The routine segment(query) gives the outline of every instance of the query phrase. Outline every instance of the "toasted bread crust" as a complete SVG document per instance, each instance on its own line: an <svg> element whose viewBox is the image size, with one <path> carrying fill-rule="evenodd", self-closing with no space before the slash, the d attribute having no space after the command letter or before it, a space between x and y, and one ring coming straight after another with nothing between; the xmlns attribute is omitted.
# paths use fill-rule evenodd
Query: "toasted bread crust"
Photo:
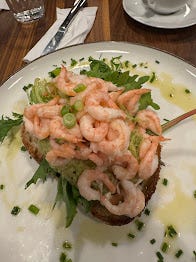
<svg viewBox="0 0 196 262"><path fill-rule="evenodd" d="M105 207L100 204L101 203L97 201L95 202L94 202L92 207L91 210L92 215L100 220L105 222L107 224L114 226L119 226L127 224L131 222L134 218L131 218L127 216L118 216L110 213ZM161 154L161 146L159 146L157 151L158 159L159 157L159 162L158 167L154 174L142 185L142 192L144 193L145 197L145 206L146 206L156 189L157 183L159 179L159 177L161 166L161 160L160 162Z"/></svg>
<svg viewBox="0 0 196 262"><path fill-rule="evenodd" d="M94 201L92 206L91 208L91 212L93 216L107 224L114 226L119 226L127 224L131 222L134 218L131 218L127 216L118 216L110 213L105 207L101 205L99 201ZM27 132L24 125L23 124L21 132L22 140L22 141L25 147L28 151L31 156L39 163L43 160L43 155L39 150L37 143L37 138L34 137ZM159 175L161 167L161 148L159 145L157 152L157 153L159 160L159 164L157 169L153 175L142 185L142 190L145 196L145 204L146 206L148 202L151 198L156 189L156 186L159 179Z"/></svg>

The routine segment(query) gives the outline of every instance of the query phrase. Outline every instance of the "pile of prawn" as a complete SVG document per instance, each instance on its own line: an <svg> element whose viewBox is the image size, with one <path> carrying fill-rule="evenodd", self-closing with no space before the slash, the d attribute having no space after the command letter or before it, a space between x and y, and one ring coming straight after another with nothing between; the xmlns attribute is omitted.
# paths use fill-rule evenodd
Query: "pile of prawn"
<svg viewBox="0 0 196 262"><path fill-rule="evenodd" d="M62 67L60 74L53 81L60 93L66 95L66 98L57 96L47 103L42 103L30 105L24 109L24 122L26 130L31 134L41 140L47 138L50 143L50 148L45 157L51 166L59 166L64 164L71 159L92 160L95 164L97 168L85 170L79 177L77 182L77 186L81 195L89 201L93 200L97 200L111 213L117 215L125 215L131 217L137 216L145 208L145 197L140 187L141 181L147 180L154 173L158 166L157 146L164 140L159 118L154 111L148 109L142 110L138 110L138 105L141 95L152 91L145 88L131 90L124 93L124 87L120 88L111 83L98 78L90 77L83 75L78 75ZM75 113L77 121L74 127L68 128L64 125L61 113L62 107L68 103L71 107L77 100L82 101L84 106L82 110ZM138 157L134 156L129 148L131 135L135 130L142 138L139 148ZM115 204L111 200L112 196L116 194L121 195L123 200ZM81 82L87 88L83 91L78 93L73 90ZM106 172L108 170L113 173L115 179L111 179ZM149 135L145 130L150 129L156 135ZM103 187L107 188L107 192L103 194ZM98 186L96 188L91 185L96 182ZM56 139L61 141L59 144Z"/></svg>

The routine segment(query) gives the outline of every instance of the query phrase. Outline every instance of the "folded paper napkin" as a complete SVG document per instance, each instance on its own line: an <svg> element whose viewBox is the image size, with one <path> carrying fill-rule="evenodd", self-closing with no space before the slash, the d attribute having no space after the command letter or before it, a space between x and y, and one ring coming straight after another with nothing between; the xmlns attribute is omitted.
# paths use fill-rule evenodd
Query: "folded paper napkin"
<svg viewBox="0 0 196 262"><path fill-rule="evenodd" d="M57 49L68 46L83 43L87 35L90 31L93 25L96 16L97 8L98 7L87 7L80 10L74 19L71 23L67 31L61 41ZM37 58L41 56L42 52L51 39L55 34L58 30L59 26L61 25L65 18L68 14L70 10L71 9L61 9L57 8L57 19L55 22L46 33L37 43L27 54L23 59L26 62L30 62Z"/></svg>
<svg viewBox="0 0 196 262"><path fill-rule="evenodd" d="M9 10L9 8L5 0L0 0L0 10Z"/></svg>

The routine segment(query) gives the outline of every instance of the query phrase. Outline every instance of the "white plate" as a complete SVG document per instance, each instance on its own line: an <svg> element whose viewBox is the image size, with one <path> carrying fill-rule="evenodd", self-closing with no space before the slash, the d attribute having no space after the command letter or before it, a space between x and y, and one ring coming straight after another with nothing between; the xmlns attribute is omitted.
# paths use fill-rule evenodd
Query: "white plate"
<svg viewBox="0 0 196 262"><path fill-rule="evenodd" d="M145 222L145 227L141 232L137 231L134 223L120 227L113 227L99 223L79 212L70 228L65 229L64 224L65 211L63 206L57 207L51 212L56 192L56 181L48 180L45 184L39 183L24 190L25 183L30 179L38 165L28 157L27 153L19 151L20 145L15 139L15 144L11 144L8 148L4 144L0 148L0 184L5 184L5 189L0 192L0 260L8 262L34 262L48 262L59 261L59 255L63 250L62 245L63 241L68 240L73 244L72 250L67 252L74 262L124 261L153 262L157 261L156 253L163 241L164 230L167 223L174 225L179 234L174 240L170 241L171 249L165 257L167 262L176 261L174 254L177 249L183 249L184 254L178 261L194 261L193 250L195 250L196 237L195 210L196 201L193 197L193 192L196 188L195 172L196 168L195 160L196 154L196 138L195 134L196 126L195 120L191 118L164 134L171 139L164 146L162 152L162 159L165 163L165 167L162 167L159 184L155 193L148 207L151 211L150 216L142 215L139 219ZM1 105L0 114L10 115L12 111L16 111L23 107L26 95L21 87L33 82L34 78L47 76L47 73L53 69L55 65L61 65L62 59L69 62L71 58L78 59L82 57L88 58L90 56L97 58L101 56L109 58L122 55L122 59L135 63L148 62L148 69L138 66L139 70L153 70L159 77L163 71L172 76L171 90L179 92L186 87L192 90L192 94L183 93L184 97L188 96L194 98L188 103L183 103L187 99L179 100L175 106L168 92L169 101L162 96L166 87L159 89L147 84L152 90L153 97L160 106L159 115L161 119L165 118L171 119L184 112L183 108L190 110L196 95L196 68L177 58L158 50L143 46L118 42L105 42L75 46L63 49L34 61L9 79L1 86L0 105ZM27 209L30 204L34 204L40 207L40 213L36 216L29 213ZM19 205L23 209L15 218L9 213L14 205ZM168 178L169 183L167 187L163 186L161 181L164 176ZM135 239L131 240L126 237L129 232L136 234ZM148 242L155 237L157 243L153 245ZM118 247L111 246L111 242L118 242ZM173 196L178 202L172 201Z"/></svg>
<svg viewBox="0 0 196 262"><path fill-rule="evenodd" d="M190 26L196 24L196 1L192 0L190 4L186 4L181 10L173 14L167 15L162 15L154 13L146 4L146 0L123 0L123 7L126 12L129 16L137 21L147 25L159 28L167 28L169 29L182 28Z"/></svg>

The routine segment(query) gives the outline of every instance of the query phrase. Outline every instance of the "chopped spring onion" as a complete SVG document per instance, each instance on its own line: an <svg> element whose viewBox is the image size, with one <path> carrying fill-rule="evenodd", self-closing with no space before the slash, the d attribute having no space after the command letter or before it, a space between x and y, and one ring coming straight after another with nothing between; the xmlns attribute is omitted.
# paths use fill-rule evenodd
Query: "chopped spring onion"
<svg viewBox="0 0 196 262"><path fill-rule="evenodd" d="M131 233L127 233L129 234L127 236L132 239L135 238L135 235Z"/></svg>
<svg viewBox="0 0 196 262"><path fill-rule="evenodd" d="M118 245L118 243L114 242L112 242L111 245L117 247Z"/></svg>
<svg viewBox="0 0 196 262"><path fill-rule="evenodd" d="M166 253L168 251L169 247L168 243L164 242L161 247L162 252Z"/></svg>
<svg viewBox="0 0 196 262"><path fill-rule="evenodd" d="M63 245L63 248L67 249L71 249L72 248L72 244L68 241L67 240L63 243L62 247Z"/></svg>
<svg viewBox="0 0 196 262"><path fill-rule="evenodd" d="M150 214L150 210L146 208L144 212L145 215L149 216Z"/></svg>
<svg viewBox="0 0 196 262"><path fill-rule="evenodd" d="M0 190L3 190L5 187L2 183L0 186Z"/></svg>
<svg viewBox="0 0 196 262"><path fill-rule="evenodd" d="M143 228L144 224L143 222L137 219L136 221L135 219L135 223L137 227L137 228L139 231Z"/></svg>
<svg viewBox="0 0 196 262"><path fill-rule="evenodd" d="M164 258L160 252L158 252L160 251L156 252L156 254L159 260L162 261L164 260Z"/></svg>
<svg viewBox="0 0 196 262"><path fill-rule="evenodd" d="M153 244L157 241L153 238L153 239L150 240L150 243Z"/></svg>
<svg viewBox="0 0 196 262"><path fill-rule="evenodd" d="M156 77L155 72L152 72L152 75L149 81L151 83L153 83L155 81Z"/></svg>
<svg viewBox="0 0 196 262"><path fill-rule="evenodd" d="M34 205L33 204L29 206L28 209L30 212L36 215L39 213L40 209Z"/></svg>
<svg viewBox="0 0 196 262"><path fill-rule="evenodd" d="M178 258L183 254L183 251L180 249L176 252L175 257Z"/></svg>
<svg viewBox="0 0 196 262"><path fill-rule="evenodd" d="M195 199L196 197L196 190L194 190L193 195Z"/></svg>
<svg viewBox="0 0 196 262"><path fill-rule="evenodd" d="M81 83L81 84L76 85L73 89L76 93L79 93L83 91L87 88L86 85L85 85Z"/></svg>
<svg viewBox="0 0 196 262"><path fill-rule="evenodd" d="M165 236L168 236L172 238L176 236L177 234L177 233L173 226L171 225L167 227L165 234Z"/></svg>
<svg viewBox="0 0 196 262"><path fill-rule="evenodd" d="M62 252L59 259L60 262L66 262L67 261L67 257L65 253Z"/></svg>
<svg viewBox="0 0 196 262"><path fill-rule="evenodd" d="M21 146L21 151L25 152L26 150L25 146Z"/></svg>
<svg viewBox="0 0 196 262"><path fill-rule="evenodd" d="M71 58L71 65L73 68L76 64L77 66L77 62L78 63L75 59Z"/></svg>
<svg viewBox="0 0 196 262"><path fill-rule="evenodd" d="M194 250L193 249L193 254L196 262L196 251Z"/></svg>
<svg viewBox="0 0 196 262"><path fill-rule="evenodd" d="M168 181L165 177L162 181L162 183L165 187L166 186L168 185Z"/></svg>
<svg viewBox="0 0 196 262"><path fill-rule="evenodd" d="M188 89L185 89L185 93L190 94L192 92Z"/></svg>
<svg viewBox="0 0 196 262"><path fill-rule="evenodd" d="M64 125L68 128L70 128L74 127L76 123L76 119L75 115L71 113L68 113L63 116L63 121Z"/></svg>
<svg viewBox="0 0 196 262"><path fill-rule="evenodd" d="M19 214L21 210L21 208L17 206L14 206L11 212L11 214L15 216Z"/></svg>
<svg viewBox="0 0 196 262"><path fill-rule="evenodd" d="M61 115L63 116L68 113L70 112L71 106L67 104L68 105L64 105L61 110Z"/></svg>
<svg viewBox="0 0 196 262"><path fill-rule="evenodd" d="M73 106L73 109L78 112L82 111L84 107L84 105L82 101L81 100L77 100L77 102L76 100Z"/></svg>

